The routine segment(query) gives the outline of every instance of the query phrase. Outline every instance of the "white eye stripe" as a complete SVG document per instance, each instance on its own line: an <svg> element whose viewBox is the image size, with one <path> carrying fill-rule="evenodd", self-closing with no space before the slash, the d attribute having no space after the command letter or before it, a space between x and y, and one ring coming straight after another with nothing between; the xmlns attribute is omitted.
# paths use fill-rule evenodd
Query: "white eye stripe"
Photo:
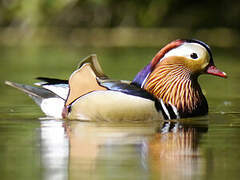
<svg viewBox="0 0 240 180"><path fill-rule="evenodd" d="M171 50L165 54L162 60L167 57L174 56L182 56L190 59L197 60L200 58L205 57L208 53L206 49L206 48L201 45L197 43L184 43L184 44L178 47Z"/></svg>

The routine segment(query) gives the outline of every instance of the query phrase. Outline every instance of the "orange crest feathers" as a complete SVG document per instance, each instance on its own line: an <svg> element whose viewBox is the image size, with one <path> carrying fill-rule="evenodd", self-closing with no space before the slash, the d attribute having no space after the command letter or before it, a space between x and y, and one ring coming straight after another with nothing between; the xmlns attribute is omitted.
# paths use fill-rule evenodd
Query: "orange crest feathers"
<svg viewBox="0 0 240 180"><path fill-rule="evenodd" d="M152 67L156 67L155 66L166 53L172 49L177 47L184 43L184 41L182 40L176 40L168 44L158 52L152 60L151 63Z"/></svg>

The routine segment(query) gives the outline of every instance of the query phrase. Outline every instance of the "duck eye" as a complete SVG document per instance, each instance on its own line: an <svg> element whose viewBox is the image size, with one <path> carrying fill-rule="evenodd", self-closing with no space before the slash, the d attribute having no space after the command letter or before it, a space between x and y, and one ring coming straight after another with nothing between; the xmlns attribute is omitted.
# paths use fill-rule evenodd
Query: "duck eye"
<svg viewBox="0 0 240 180"><path fill-rule="evenodd" d="M193 59L197 59L198 57L199 56L195 53L193 53L189 56Z"/></svg>

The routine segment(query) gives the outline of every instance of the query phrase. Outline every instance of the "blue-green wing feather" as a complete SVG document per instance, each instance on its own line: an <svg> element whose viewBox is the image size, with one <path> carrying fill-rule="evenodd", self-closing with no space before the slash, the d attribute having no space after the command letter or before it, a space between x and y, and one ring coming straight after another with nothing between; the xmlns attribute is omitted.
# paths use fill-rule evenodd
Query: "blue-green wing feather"
<svg viewBox="0 0 240 180"><path fill-rule="evenodd" d="M105 87L110 90L117 91L127 94L144 98L149 99L154 101L157 99L154 96L145 90L133 84L126 83L121 81L104 81L106 82L102 82L99 84Z"/></svg>

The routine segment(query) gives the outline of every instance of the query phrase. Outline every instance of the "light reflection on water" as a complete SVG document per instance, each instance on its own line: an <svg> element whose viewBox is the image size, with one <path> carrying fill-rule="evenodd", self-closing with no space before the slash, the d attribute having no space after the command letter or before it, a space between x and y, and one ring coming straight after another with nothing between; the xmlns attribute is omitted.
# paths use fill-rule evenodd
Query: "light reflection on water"
<svg viewBox="0 0 240 180"><path fill-rule="evenodd" d="M169 132L162 133L161 128L167 125L159 122L162 125L139 124L119 123L121 124L95 123L90 123L75 121L41 120L40 140L41 144L41 159L44 170L44 179L97 179L101 178L106 179L122 178L127 179L143 179L154 178L183 179L201 176L206 168L205 161L198 146L199 141L202 134L207 132L207 126L201 126L195 127L182 124L176 124L172 122Z"/></svg>
<svg viewBox="0 0 240 180"><path fill-rule="evenodd" d="M41 157L41 161L44 168L44 179L48 180L63 179L67 179L68 175L67 173L68 171L68 166L69 144L69 139L65 133L64 122L62 121L48 120L44 120L46 121L41 121L40 132L40 141Z"/></svg>

